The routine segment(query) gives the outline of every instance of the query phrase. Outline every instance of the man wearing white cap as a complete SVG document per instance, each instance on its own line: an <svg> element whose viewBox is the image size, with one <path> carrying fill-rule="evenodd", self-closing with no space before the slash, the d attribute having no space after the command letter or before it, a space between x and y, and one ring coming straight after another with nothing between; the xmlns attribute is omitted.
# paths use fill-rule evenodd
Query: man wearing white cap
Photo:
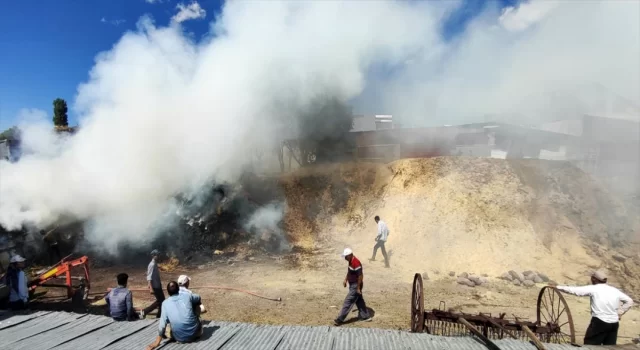
<svg viewBox="0 0 640 350"><path fill-rule="evenodd" d="M14 255L10 260L10 264L6 276L6 283L9 288L10 286L9 304L9 308L13 310L19 310L26 309L29 295L28 293L27 280L23 269L25 266L25 259L19 255Z"/></svg>
<svg viewBox="0 0 640 350"><path fill-rule="evenodd" d="M189 287L190 281L190 277L186 275L180 275L177 281L179 288L179 294L194 294L188 289ZM204 306L205 305L200 304L199 303L199 308L193 308L197 315L207 312Z"/></svg>
<svg viewBox="0 0 640 350"><path fill-rule="evenodd" d="M339 315L334 321L334 326L339 326L343 324L354 303L357 307L359 312L359 318L364 321L371 321L371 317L362 294L363 280L363 272L361 262L353 255L353 251L349 248L345 248L342 257L348 261L348 271L342 286L346 287L349 286L349 291L344 301L344 303Z"/></svg>
<svg viewBox="0 0 640 350"><path fill-rule="evenodd" d="M607 284L607 275L602 271L596 271L591 276L591 285L577 287L567 286L560 286L550 285L561 291L570 294L578 296L590 296L590 301L592 318L585 335L584 340L584 345L616 345L620 318L630 309L633 304L633 300L628 296L616 288Z"/></svg>

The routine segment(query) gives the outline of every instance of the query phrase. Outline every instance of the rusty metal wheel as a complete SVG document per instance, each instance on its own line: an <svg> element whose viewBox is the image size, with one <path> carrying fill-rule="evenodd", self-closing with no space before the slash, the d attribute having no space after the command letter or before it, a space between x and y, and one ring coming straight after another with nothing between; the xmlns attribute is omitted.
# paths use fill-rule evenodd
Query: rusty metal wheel
<svg viewBox="0 0 640 350"><path fill-rule="evenodd" d="M423 280L421 274L416 273L414 277L412 294L411 307L411 332L415 332L422 333L424 330L424 305L423 284Z"/></svg>
<svg viewBox="0 0 640 350"><path fill-rule="evenodd" d="M572 316L567 303L560 291L552 287L545 287L540 290L537 302L537 325L549 327L553 331L542 338L544 342L557 343L575 344L575 331Z"/></svg>

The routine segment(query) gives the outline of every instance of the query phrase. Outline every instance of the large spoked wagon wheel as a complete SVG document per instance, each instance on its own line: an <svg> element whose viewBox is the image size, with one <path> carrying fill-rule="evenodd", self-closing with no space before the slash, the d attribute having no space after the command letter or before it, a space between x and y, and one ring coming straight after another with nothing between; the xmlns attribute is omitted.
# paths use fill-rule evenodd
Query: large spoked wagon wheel
<svg viewBox="0 0 640 350"><path fill-rule="evenodd" d="M550 287L545 287L540 290L537 302L537 321L538 325L548 327L551 331L544 340L551 343L558 343L575 344L575 332L574 325L571 313L564 297L556 288Z"/></svg>
<svg viewBox="0 0 640 350"><path fill-rule="evenodd" d="M411 305L411 331L415 333L415 332L422 333L424 329L424 307L423 284L423 280L421 274L416 273L414 277Z"/></svg>

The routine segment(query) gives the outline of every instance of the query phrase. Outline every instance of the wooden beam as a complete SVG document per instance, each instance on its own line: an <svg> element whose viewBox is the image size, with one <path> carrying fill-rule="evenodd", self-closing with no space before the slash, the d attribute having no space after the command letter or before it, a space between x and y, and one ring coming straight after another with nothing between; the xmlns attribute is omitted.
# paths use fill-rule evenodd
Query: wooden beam
<svg viewBox="0 0 640 350"><path fill-rule="evenodd" d="M546 350L546 348L542 343L530 329L525 325L521 325L522 330L524 331L531 340L538 350Z"/></svg>
<svg viewBox="0 0 640 350"><path fill-rule="evenodd" d="M466 320L461 317L457 319L459 323L461 323L483 342L486 347L491 350L500 350L500 348L485 336L475 327Z"/></svg>

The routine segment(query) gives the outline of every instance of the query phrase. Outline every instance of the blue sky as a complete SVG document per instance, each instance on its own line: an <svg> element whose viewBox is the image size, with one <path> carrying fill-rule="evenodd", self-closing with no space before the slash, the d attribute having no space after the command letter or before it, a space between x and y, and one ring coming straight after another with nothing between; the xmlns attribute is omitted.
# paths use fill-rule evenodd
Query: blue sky
<svg viewBox="0 0 640 350"><path fill-rule="evenodd" d="M36 0L5 1L0 16L0 72L0 132L16 123L15 118L21 108L36 108L52 113L52 101L58 97L66 99L71 108L78 84L87 80L89 72L94 63L94 57L101 51L109 50L127 30L134 29L137 21L144 14L152 15L158 25L165 25L176 12L176 6L181 0L164 0L151 4L144 0L85 0L81 1L65 0L48 1ZM487 0L464 0L462 6L453 13L442 29L442 36L450 40L463 31L466 24L486 6ZM207 12L206 19L188 21L182 24L198 38L207 32L210 23L220 11L223 0L199 0L199 4ZM497 0L502 7L514 4L520 0ZM77 124L76 116L70 108L70 125Z"/></svg>

